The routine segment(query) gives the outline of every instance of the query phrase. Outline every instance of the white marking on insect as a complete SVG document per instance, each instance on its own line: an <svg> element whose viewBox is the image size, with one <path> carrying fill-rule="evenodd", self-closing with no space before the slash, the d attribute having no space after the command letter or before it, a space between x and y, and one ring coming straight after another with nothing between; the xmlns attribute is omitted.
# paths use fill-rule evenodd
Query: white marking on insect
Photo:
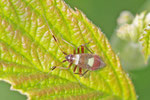
<svg viewBox="0 0 150 100"><path fill-rule="evenodd" d="M94 58L90 58L89 60L88 58L88 64L91 68L93 66L94 62Z"/></svg>
<svg viewBox="0 0 150 100"><path fill-rule="evenodd" d="M67 58L70 59L70 57Z"/></svg>
<svg viewBox="0 0 150 100"><path fill-rule="evenodd" d="M80 59L80 55L78 54L76 55L75 56L75 64L77 65L78 64Z"/></svg>

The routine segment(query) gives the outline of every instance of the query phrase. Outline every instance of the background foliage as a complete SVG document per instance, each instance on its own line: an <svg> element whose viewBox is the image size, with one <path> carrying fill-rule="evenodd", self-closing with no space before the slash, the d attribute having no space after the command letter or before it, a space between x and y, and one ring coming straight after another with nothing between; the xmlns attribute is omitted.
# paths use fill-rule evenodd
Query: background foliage
<svg viewBox="0 0 150 100"><path fill-rule="evenodd" d="M68 1L65 2L68 2L72 7L76 7L82 10L87 16L90 19L98 26L100 26L103 32L107 34L106 35L110 40L110 38L116 27L116 22L117 18L122 10L128 10L132 12L134 14L138 12L142 9L144 4L146 0L129 0L123 1L117 0L113 1L99 0L92 0L94 1L88 0L72 0ZM135 87L136 90L140 100L147 100L149 97L148 93L149 87L148 89L150 82L146 77L150 75L150 69L148 66L147 68L140 70L136 70L129 72L130 75L134 83ZM0 96L1 98L5 98L5 100L13 100L11 99L20 100L24 100L27 98L24 96L19 95L19 93L15 92L9 91L8 84L2 83L0 85L1 91ZM144 8L148 9L145 6L144 7ZM16 96L13 95L16 94ZM8 95L9 93L9 97Z"/></svg>

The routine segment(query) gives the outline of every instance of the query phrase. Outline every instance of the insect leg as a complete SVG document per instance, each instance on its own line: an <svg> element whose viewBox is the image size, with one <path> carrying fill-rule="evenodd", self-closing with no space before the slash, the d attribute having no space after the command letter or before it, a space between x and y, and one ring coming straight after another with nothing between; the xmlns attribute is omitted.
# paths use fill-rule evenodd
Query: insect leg
<svg viewBox="0 0 150 100"><path fill-rule="evenodd" d="M77 54L81 53L80 52L80 48L77 48Z"/></svg>
<svg viewBox="0 0 150 100"><path fill-rule="evenodd" d="M63 67L53 66L49 69L52 71L57 68L64 69L66 68ZM63 60L62 63L66 62L68 60Z"/></svg>
<svg viewBox="0 0 150 100"><path fill-rule="evenodd" d="M80 76L84 76L89 70L87 70Z"/></svg>
<svg viewBox="0 0 150 100"><path fill-rule="evenodd" d="M93 53L86 45L83 45L92 55Z"/></svg>
<svg viewBox="0 0 150 100"><path fill-rule="evenodd" d="M82 75L82 68L80 66L79 71L79 75Z"/></svg>
<svg viewBox="0 0 150 100"><path fill-rule="evenodd" d="M55 66L54 66L50 68L52 72L56 67L57 66Z"/></svg>
<svg viewBox="0 0 150 100"><path fill-rule="evenodd" d="M75 74L79 74L81 77L85 75L89 70L86 70L82 75L82 68L79 68L79 73L73 73Z"/></svg>
<svg viewBox="0 0 150 100"><path fill-rule="evenodd" d="M73 73L76 74L80 74L78 75L82 76L82 68L79 67L79 73Z"/></svg>
<svg viewBox="0 0 150 100"><path fill-rule="evenodd" d="M70 63L68 67L68 70L72 65L73 63Z"/></svg>
<svg viewBox="0 0 150 100"><path fill-rule="evenodd" d="M73 71L75 74L76 68L77 70L77 66L76 64Z"/></svg>
<svg viewBox="0 0 150 100"><path fill-rule="evenodd" d="M76 49L74 49L74 54L76 54Z"/></svg>
<svg viewBox="0 0 150 100"><path fill-rule="evenodd" d="M87 43L83 44L78 47L79 49L81 46L81 52L84 53L84 48L86 48L92 55L93 53L86 45L90 43L90 42Z"/></svg>
<svg viewBox="0 0 150 100"><path fill-rule="evenodd" d="M81 46L81 53L84 53L84 46Z"/></svg>

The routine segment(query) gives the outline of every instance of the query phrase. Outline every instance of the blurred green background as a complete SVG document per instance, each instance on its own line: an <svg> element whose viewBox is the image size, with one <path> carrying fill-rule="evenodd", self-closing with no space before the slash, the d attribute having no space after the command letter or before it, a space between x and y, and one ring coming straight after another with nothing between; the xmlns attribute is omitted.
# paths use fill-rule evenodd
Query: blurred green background
<svg viewBox="0 0 150 100"><path fill-rule="evenodd" d="M117 24L117 19L121 11L122 12L124 10L128 10L134 14L138 13L146 9L149 10L150 8L150 0L65 0L72 8L75 7L76 7L85 13L88 18L95 24L101 28L101 30L105 33L108 38L109 40L115 31ZM150 86L150 77L149 79L150 74L150 65L147 65L148 67L138 70L133 70L128 72L130 77L132 80L133 84L134 84L137 95L139 97L138 100L150 100L150 94L149 96ZM20 93L12 91L10 91L10 85L6 83L2 82L0 82L0 100L25 100L28 98L25 96L20 94Z"/></svg>

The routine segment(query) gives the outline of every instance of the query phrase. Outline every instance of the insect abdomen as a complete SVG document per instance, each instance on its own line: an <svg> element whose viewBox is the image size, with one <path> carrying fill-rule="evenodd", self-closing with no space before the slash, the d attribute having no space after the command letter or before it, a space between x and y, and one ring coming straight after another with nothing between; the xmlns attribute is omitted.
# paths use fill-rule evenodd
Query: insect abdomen
<svg viewBox="0 0 150 100"><path fill-rule="evenodd" d="M99 56L95 55L93 55L94 61L92 67L91 65L91 70L96 70L105 66L105 64L101 59Z"/></svg>
<svg viewBox="0 0 150 100"><path fill-rule="evenodd" d="M88 54L77 54L75 55L74 56L74 64L77 65L82 68L90 70L96 70L105 66L105 64L98 55Z"/></svg>

